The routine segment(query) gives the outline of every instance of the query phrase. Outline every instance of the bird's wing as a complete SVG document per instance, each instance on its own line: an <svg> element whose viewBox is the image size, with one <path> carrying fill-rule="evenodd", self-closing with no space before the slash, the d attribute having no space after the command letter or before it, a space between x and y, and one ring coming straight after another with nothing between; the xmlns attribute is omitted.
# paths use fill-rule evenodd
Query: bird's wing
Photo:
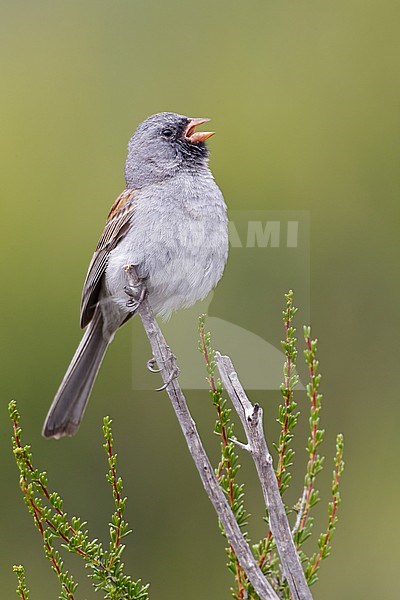
<svg viewBox="0 0 400 600"><path fill-rule="evenodd" d="M128 189L120 194L110 209L105 227L102 235L98 243L91 261L83 288L81 304L81 327L84 328L91 320L95 311L102 282L102 278L106 268L110 252L115 248L118 242L125 234L129 227L136 203L135 198L137 191Z"/></svg>

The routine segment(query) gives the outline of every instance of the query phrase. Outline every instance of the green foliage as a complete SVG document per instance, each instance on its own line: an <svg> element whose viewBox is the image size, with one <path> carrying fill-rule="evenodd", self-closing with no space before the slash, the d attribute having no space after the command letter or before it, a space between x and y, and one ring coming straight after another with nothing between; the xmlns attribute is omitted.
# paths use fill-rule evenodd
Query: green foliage
<svg viewBox="0 0 400 600"><path fill-rule="evenodd" d="M122 554L125 547L120 541L131 532L123 518L126 500L122 495L123 486L121 478L117 476L116 465L117 456L113 451L113 440L111 428L111 419L104 417L103 431L109 468L107 479L111 487L115 506L115 511L111 518L109 550L105 550L98 540L90 540L88 531L85 527L86 523L76 516L69 519L63 507L63 501L59 494L48 490L47 474L34 468L30 445L22 446L20 419L16 404L13 400L9 405L9 412L13 427L12 441L14 454L20 474L20 485L26 505L42 538L44 552L58 578L60 585L60 600L75 600L75 593L78 585L71 574L65 570L60 551L54 545L55 540L61 543L61 547L81 557L89 571L89 575L93 580L95 591L103 591L103 597L107 600L148 600L148 585L143 586L141 580L133 581L123 571ZM18 577L20 598L27 599L29 593L26 587L23 567L14 567Z"/></svg>
<svg viewBox="0 0 400 600"><path fill-rule="evenodd" d="M323 466L324 458L318 451L324 436L324 430L319 429L322 395L319 390L321 379L317 355L317 339L311 339L310 327L304 327L305 346L304 355L309 375L309 382L306 388L310 406L310 433L306 447L308 458L302 496L292 509L286 509L288 516L296 515L293 531L294 541L304 568L307 582L310 586L317 581L320 564L331 553L331 544L337 521L337 511L340 503L339 484L344 465L343 460L343 435L337 435L335 463L332 486L332 497L328 509L328 523L326 529L318 538L318 550L309 558L301 548L312 533L313 518L310 513L319 500L319 493L315 486L315 481ZM238 523L242 527L247 524L248 516L244 503L244 485L237 483L236 476L240 467L234 444L233 424L223 394L222 383L214 377L216 365L209 332L205 332L205 315L199 318L200 349L205 359L211 396L217 411L216 433L221 436L221 460L216 471L221 486L228 498ZM286 306L282 314L285 336L281 343L285 356L283 372L284 378L281 388L282 401L278 409L278 420L280 431L278 442L273 445L277 453L277 466L275 470L280 493L284 494L291 482L289 467L293 465L294 453L291 445L300 413L296 410L297 404L294 398L294 391L299 379L295 369L298 352L294 318L298 310L293 305L293 292L289 291L285 296ZM251 547L260 568L280 597L289 600L291 596L287 582L283 575L272 534L269 529L265 537ZM257 600L258 597L242 570L232 549L228 547L228 567L235 577L236 588L231 590L235 599ZM263 520L269 525L268 513Z"/></svg>
<svg viewBox="0 0 400 600"><path fill-rule="evenodd" d="M295 534L295 539L296 547L299 549L310 536L312 531L313 519L310 515L310 511L319 501L319 492L315 487L315 481L317 476L321 471L323 467L324 457L318 453L318 449L322 442L324 437L324 430L319 429L321 405L323 396L319 391L321 379L321 375L318 371L319 367L319 362L316 357L317 349L317 339L311 339L311 331L310 327L304 327L304 337L306 345L304 352L305 360L308 368L310 381L307 385L306 389L310 404L310 415L309 419L310 433L306 447L308 455L308 461L306 470L303 495L300 505L301 516L298 528ZM311 579L307 581L310 584L316 581ZM305 554L302 559L306 560Z"/></svg>
<svg viewBox="0 0 400 600"><path fill-rule="evenodd" d="M284 365L284 381L280 388L283 399L283 403L279 406L278 421L281 426L280 434L278 444L273 444L278 454L278 464L276 470L276 474L281 495L290 486L291 475L287 468L293 464L294 452L290 447L293 437L293 430L297 423L299 413L295 411L297 405L294 399L294 390L299 380L298 376L295 372L297 355L297 351L296 344L297 340L295 336L296 330L293 325L294 317L298 309L293 306L293 293L291 290L285 295L286 301L286 309L282 314L285 332L285 339L280 343L285 354L286 358Z"/></svg>
<svg viewBox="0 0 400 600"><path fill-rule="evenodd" d="M328 557L331 551L331 543L338 519L337 514L338 507L341 501L339 489L339 481L344 469L343 452L343 434L338 434L336 440L336 450L331 491L332 495L332 499L328 506L328 524L325 532L320 535L318 542L318 552L314 553L308 562L305 570L307 580L310 585L317 580L317 575L321 561Z"/></svg>
<svg viewBox="0 0 400 600"><path fill-rule="evenodd" d="M123 571L122 555L125 547L122 540L131 532L123 518L127 499L123 495L123 483L117 472L117 456L114 451L110 417L105 417L103 424L104 447L108 463L107 480L111 488L115 509L109 524L110 540L107 551L97 539L90 540L85 522L77 517L68 518L58 492L49 492L46 472L41 472L33 466L31 447L21 443L20 417L14 400L8 405L13 428L13 450L20 474L20 485L27 507L42 538L44 552L59 580L61 600L74 600L77 586L72 575L65 570L60 550L65 549L80 556L89 570L96 591L101 591L105 600L148 600L148 585L143 586L141 580L133 581ZM303 544L312 534L313 519L312 510L319 501L319 493L315 485L317 476L323 468L324 456L319 453L325 430L320 428L320 414L323 396L320 390L321 377L317 355L317 340L311 338L311 327L304 327L305 347L304 354L310 380L306 387L310 408L309 424L310 430L306 448L308 457L302 496L293 509L285 508L288 516L296 515L292 533L309 586L317 581L321 563L331 552L333 535L338 521L337 513L340 502L339 485L344 466L343 457L343 437L340 433L336 439L336 450L327 525L317 539L317 548L309 558L304 551ZM200 349L205 361L211 398L217 414L214 432L219 436L221 457L215 473L245 539L250 544L249 536L245 530L249 517L245 507L244 484L237 481L240 467L233 421L221 382L216 376L216 364L210 333L205 331L205 315L199 318ZM275 472L281 496L285 493L291 482L290 468L294 459L294 452L291 446L299 414L293 392L297 384L296 364L298 352L294 320L297 310L293 305L293 291L288 291L283 318L285 338L281 343L285 356L281 389L282 401L278 408L279 438L274 446L277 456ZM274 539L269 528L268 513L264 519L268 530L261 540L251 547L260 568L281 599L290 600L291 596L287 582L283 575ZM235 587L230 590L236 600L259 600L232 547L227 544L228 568L235 578ZM21 600L29 600L29 591L26 586L23 566L14 566L18 581L17 594ZM226 536L220 523L221 532Z"/></svg>
<svg viewBox="0 0 400 600"><path fill-rule="evenodd" d="M29 591L26 586L25 571L23 565L14 565L13 570L16 573L18 581L18 587L16 591L17 595L19 596L21 600L29 600Z"/></svg>

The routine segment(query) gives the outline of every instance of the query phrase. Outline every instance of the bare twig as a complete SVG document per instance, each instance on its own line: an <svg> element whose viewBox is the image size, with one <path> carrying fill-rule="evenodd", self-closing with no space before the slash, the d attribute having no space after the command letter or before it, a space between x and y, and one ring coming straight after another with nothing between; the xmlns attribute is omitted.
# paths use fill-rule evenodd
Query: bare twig
<svg viewBox="0 0 400 600"><path fill-rule="evenodd" d="M223 384L241 421L247 437L248 443L259 477L269 517L270 525L281 561L284 573L294 600L312 600L312 596L307 584L300 560L294 544L284 506L279 492L279 488L273 466L272 459L268 449L263 430L262 419L262 409L258 404L252 405L239 381L237 374L229 357L223 356L217 352L215 358Z"/></svg>
<svg viewBox="0 0 400 600"><path fill-rule="evenodd" d="M254 557L242 534L223 492L219 486L214 471L205 451L193 420L188 409L185 398L174 374L176 370L174 362L171 358L171 352L155 319L147 299L144 297L137 309L151 346L154 357L159 367L162 368L161 373L166 389L182 430L190 452L197 468L204 487L213 505L226 534L227 538L247 575L253 587L262 600L278 600L278 596L260 570ZM134 267L128 265L125 269L129 285L135 288L140 283ZM306 596L297 596L296 598L306 598Z"/></svg>

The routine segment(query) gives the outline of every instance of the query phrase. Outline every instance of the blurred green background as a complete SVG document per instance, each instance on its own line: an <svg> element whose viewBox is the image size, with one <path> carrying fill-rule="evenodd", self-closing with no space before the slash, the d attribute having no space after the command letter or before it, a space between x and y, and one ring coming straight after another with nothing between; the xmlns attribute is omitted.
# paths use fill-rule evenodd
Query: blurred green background
<svg viewBox="0 0 400 600"><path fill-rule="evenodd" d="M40 432L44 415L80 338L78 316L81 288L87 265L111 203L122 188L126 144L137 123L153 112L169 110L197 116L211 116L218 135L211 141L213 170L231 209L307 210L311 217L311 270L310 313L314 334L319 336L325 400L322 416L328 465L321 479L322 501L317 512L316 529L324 527L335 432L344 432L346 445L340 521L331 558L323 565L313 593L317 599L398 598L399 480L397 357L399 182L399 3L390 0L302 1L159 2L127 0L4 2L0 2L1 122L2 272L1 493L1 598L16 598L12 563L25 564L32 598L57 598L58 584L42 554L40 540L20 497L16 468L11 455L7 402L15 397L22 413L26 440L32 443L37 464L48 471L51 485L64 496L67 511L87 518L93 535L107 540L107 523L112 506L104 475L106 466L101 445L101 416L111 414L129 501L126 515L134 531L125 556L129 574L151 582L152 600L229 598L230 576L225 567L224 542L165 395L131 391L131 327L121 330L106 359L80 432L75 438L56 442L42 440ZM205 392L194 392L187 398L213 461L217 461L218 441L211 433L214 415ZM255 541L263 532L261 496L249 457L243 457L243 477L248 484L248 509L253 515L250 531ZM297 458L291 501L299 494L305 457L306 415L304 411L296 442ZM265 406L268 436L273 439L279 392L252 395ZM90 583L82 580L78 598L94 598ZM83 573L78 560L66 561L76 574ZM269 318L279 323L279 310ZM299 392L300 408L307 405ZM192 344L197 344L194 322ZM150 353L143 345L143 360Z"/></svg>

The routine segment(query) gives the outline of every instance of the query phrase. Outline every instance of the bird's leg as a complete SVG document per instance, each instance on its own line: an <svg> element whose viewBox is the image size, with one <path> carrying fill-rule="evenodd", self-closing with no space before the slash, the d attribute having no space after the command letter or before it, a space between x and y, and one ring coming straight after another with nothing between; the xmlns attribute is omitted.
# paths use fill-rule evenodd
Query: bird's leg
<svg viewBox="0 0 400 600"><path fill-rule="evenodd" d="M144 279L139 279L135 285L131 284L124 286L124 292L128 295L129 299L126 305L129 308L134 311L138 308L143 301L147 294L147 290Z"/></svg>
<svg viewBox="0 0 400 600"><path fill-rule="evenodd" d="M176 357L172 352L168 346L168 356L162 361L163 367L155 369L157 362L153 355L147 362L147 367L150 372L155 373L160 373L165 367L168 362L172 362L172 367L170 375L166 383L161 387L156 389L155 391L161 391L165 390L168 385L175 379L180 375L180 371L176 363Z"/></svg>
<svg viewBox="0 0 400 600"><path fill-rule="evenodd" d="M126 305L134 311L137 309L146 297L147 291L144 278L139 278L134 265L127 265L123 267L127 274L130 283L124 287L124 291L128 295L129 299ZM176 362L176 358L168 346L167 347L167 356L162 361L162 365L157 365L157 362L154 356L147 361L147 366L148 370L154 373L159 373L165 369L168 362L171 362L171 370L168 369L169 375L168 380L161 387L156 389L156 391L162 391L166 389L171 382L179 376L180 372ZM156 369L156 365L159 367Z"/></svg>

